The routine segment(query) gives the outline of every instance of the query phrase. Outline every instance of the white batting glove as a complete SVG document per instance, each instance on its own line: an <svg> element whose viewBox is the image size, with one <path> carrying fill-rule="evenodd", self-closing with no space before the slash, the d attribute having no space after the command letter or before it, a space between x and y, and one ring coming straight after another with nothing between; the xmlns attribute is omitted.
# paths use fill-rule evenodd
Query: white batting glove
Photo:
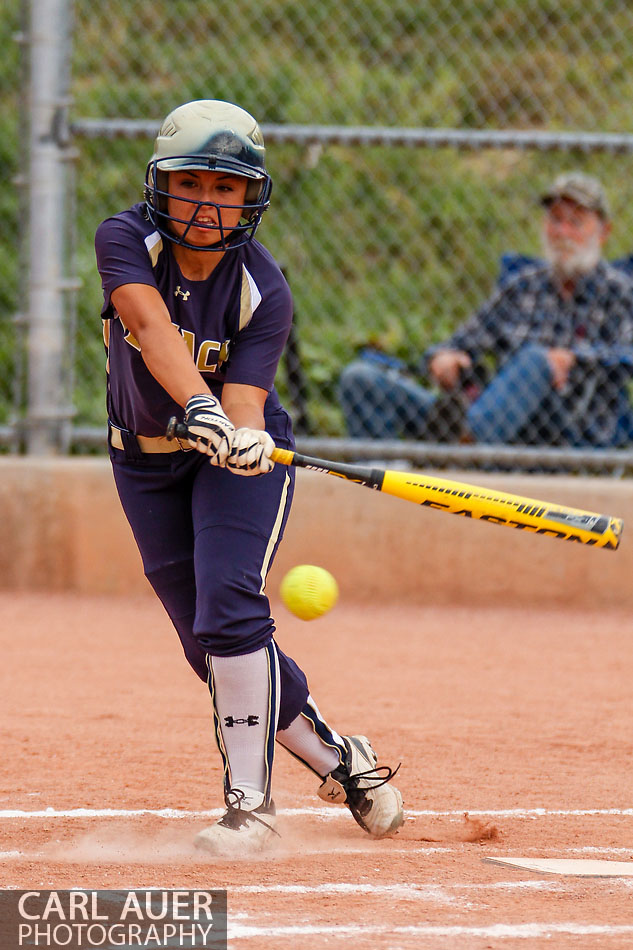
<svg viewBox="0 0 633 950"><path fill-rule="evenodd" d="M233 435L230 453L225 467L235 474L246 475L259 475L272 471L274 463L270 456L275 448L275 443L271 437L266 431L247 428L238 428Z"/></svg>
<svg viewBox="0 0 633 950"><path fill-rule="evenodd" d="M235 428L224 412L219 401L210 393L191 396L185 407L185 423L187 427L189 444L203 454L207 455L212 465L224 467L228 458L231 447L231 441Z"/></svg>

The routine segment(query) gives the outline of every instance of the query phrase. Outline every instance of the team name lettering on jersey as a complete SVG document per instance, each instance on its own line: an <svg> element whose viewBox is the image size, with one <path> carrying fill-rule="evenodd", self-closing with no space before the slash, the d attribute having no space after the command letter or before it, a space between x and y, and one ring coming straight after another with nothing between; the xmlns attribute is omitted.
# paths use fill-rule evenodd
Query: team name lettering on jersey
<svg viewBox="0 0 633 950"><path fill-rule="evenodd" d="M216 372L228 358L230 343L229 339L222 342L213 340L205 340L196 348L195 334L174 324L180 331L199 372Z"/></svg>
<svg viewBox="0 0 633 950"><path fill-rule="evenodd" d="M199 372L216 372L228 359L230 344L230 340L219 341L213 340L203 340L196 349L195 334L191 331L182 328L176 324L172 324L180 331ZM124 341L139 352L141 348L136 338L125 325L119 314L118 316L124 329Z"/></svg>

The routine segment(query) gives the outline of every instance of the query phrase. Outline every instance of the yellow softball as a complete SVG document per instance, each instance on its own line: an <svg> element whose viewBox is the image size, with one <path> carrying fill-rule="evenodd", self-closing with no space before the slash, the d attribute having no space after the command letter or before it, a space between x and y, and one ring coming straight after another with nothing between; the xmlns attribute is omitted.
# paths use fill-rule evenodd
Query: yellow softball
<svg viewBox="0 0 633 950"><path fill-rule="evenodd" d="M301 619L306 620L312 620L328 612L335 604L338 598L338 585L333 575L323 568L313 565L299 565L291 569L284 577L280 586L280 594L283 602L289 611Z"/></svg>

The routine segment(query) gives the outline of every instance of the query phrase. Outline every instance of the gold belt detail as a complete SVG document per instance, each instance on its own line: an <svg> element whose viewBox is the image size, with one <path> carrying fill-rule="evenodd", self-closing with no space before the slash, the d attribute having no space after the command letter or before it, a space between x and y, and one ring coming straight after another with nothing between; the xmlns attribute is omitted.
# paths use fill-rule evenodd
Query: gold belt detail
<svg viewBox="0 0 633 950"><path fill-rule="evenodd" d="M156 454L171 453L192 448L188 443L185 445L180 441L176 439L170 440L163 436L153 437L148 437L137 435L135 437L141 451L145 454ZM113 447L124 450L124 446L122 437L121 430L110 424L110 440Z"/></svg>

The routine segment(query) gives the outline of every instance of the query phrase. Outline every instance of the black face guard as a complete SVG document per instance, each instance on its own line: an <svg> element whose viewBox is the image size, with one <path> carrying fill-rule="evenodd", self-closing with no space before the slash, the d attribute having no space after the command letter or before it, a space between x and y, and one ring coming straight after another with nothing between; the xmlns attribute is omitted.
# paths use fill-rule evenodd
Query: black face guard
<svg viewBox="0 0 633 950"><path fill-rule="evenodd" d="M243 246L252 240L259 225L264 211L269 207L272 182L269 175L263 171L262 179L249 179L249 187L253 184L259 185L259 194L255 200L242 205L222 205L178 196L177 201L189 204L193 210L189 218L177 218L167 213L167 202L170 197L176 198L169 191L159 188L156 181L166 173L158 168L158 161L148 163L144 189L148 218L161 235L176 245L199 251L223 251ZM196 245L187 240L190 229L195 226L218 234L218 240L211 245ZM198 224L195 220L203 207L213 207L217 214L217 224ZM230 229L223 226L222 211L241 211L241 220L237 225ZM170 227L170 223L185 224L185 230L181 236L177 236ZM222 168L221 170L240 175L238 167L234 169ZM220 170L211 166L211 170Z"/></svg>

